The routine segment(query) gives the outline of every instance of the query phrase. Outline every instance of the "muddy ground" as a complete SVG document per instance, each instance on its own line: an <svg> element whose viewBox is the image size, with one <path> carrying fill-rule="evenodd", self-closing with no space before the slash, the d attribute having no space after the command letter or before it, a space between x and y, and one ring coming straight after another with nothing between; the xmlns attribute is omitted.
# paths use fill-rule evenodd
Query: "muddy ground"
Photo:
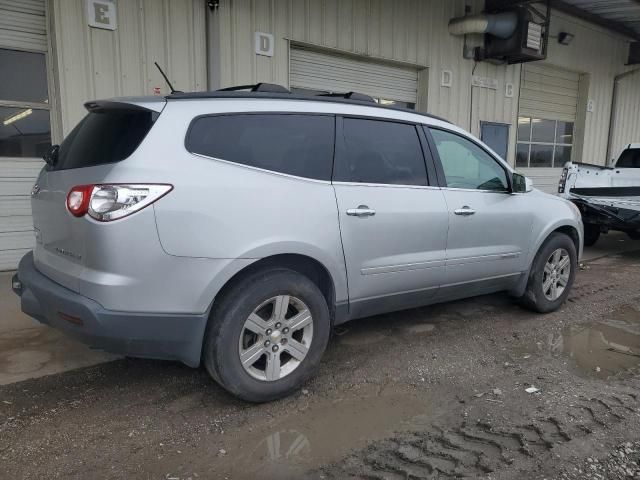
<svg viewBox="0 0 640 480"><path fill-rule="evenodd" d="M579 275L568 303L558 312L543 316L524 311L502 294L365 319L338 329L316 378L290 398L264 405L250 405L231 398L201 371L173 363L125 359L89 368L0 387L0 477L5 478L129 478L329 479L358 478L404 479L465 477L498 479L587 478L640 478L638 443L640 436L640 377L638 370L640 350L640 251L593 260Z"/></svg>

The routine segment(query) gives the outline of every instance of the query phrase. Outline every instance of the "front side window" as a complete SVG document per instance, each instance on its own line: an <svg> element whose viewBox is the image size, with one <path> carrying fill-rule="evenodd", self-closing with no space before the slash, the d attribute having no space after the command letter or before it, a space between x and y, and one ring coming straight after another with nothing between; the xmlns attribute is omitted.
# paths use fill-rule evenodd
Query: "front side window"
<svg viewBox="0 0 640 480"><path fill-rule="evenodd" d="M509 190L506 172L504 168L492 157L476 144L461 136L450 132L431 128L431 132L442 166L448 188L457 188L505 192Z"/></svg>
<svg viewBox="0 0 640 480"><path fill-rule="evenodd" d="M571 160L571 152L573 144L573 134L574 126L573 122L525 117L518 117L518 131L516 157L516 167L562 167Z"/></svg>
<svg viewBox="0 0 640 480"><path fill-rule="evenodd" d="M2 72L0 83L0 157L42 157L51 146L51 139L45 54L4 49L0 49L0 72Z"/></svg>
<svg viewBox="0 0 640 480"><path fill-rule="evenodd" d="M404 185L427 185L426 167L418 135L414 125L394 122L356 118L344 118L342 142L338 142L334 180L347 182Z"/></svg>
<svg viewBox="0 0 640 480"><path fill-rule="evenodd" d="M333 116L325 115L285 114L231 114L199 117L192 122L186 141L186 148L191 152L254 167L297 176L330 181L333 159L335 120Z"/></svg>

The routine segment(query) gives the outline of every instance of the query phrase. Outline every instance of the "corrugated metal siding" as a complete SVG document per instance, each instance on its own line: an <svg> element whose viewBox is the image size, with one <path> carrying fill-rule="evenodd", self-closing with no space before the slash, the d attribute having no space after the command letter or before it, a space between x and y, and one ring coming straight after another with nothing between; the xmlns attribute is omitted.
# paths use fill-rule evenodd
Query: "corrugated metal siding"
<svg viewBox="0 0 640 480"><path fill-rule="evenodd" d="M159 87L163 93L168 93L168 88L154 65L155 60L164 68L175 88L187 91L206 90L206 55L205 14L206 2L199 0L133 0L117 2L117 29L113 31L87 27L85 11L85 1L80 0L53 1L53 15L57 50L55 64L59 77L63 134L68 133L84 114L83 103L91 99L130 95L151 95L155 86Z"/></svg>
<svg viewBox="0 0 640 480"><path fill-rule="evenodd" d="M344 92L355 91L376 97L413 103L417 103L418 72L416 68L395 66L366 60L320 52L302 48L293 47L290 54L290 83L292 87L305 88L315 90L325 90L333 92Z"/></svg>
<svg viewBox="0 0 640 480"><path fill-rule="evenodd" d="M0 48L11 48L46 52L47 48L45 5L44 0L0 0Z"/></svg>
<svg viewBox="0 0 640 480"><path fill-rule="evenodd" d="M447 26L450 19L464 14L465 0L339 0L221 0L218 12L221 38L220 53L222 86L255 83L261 81L278 83L289 87L288 40L300 42L362 55L412 63L428 67L425 80L421 81L419 95L427 98L427 102L419 102L420 107L479 134L480 120L511 124L509 159L513 164L521 65L497 66L484 62L476 64L462 57L463 39L449 34ZM584 138L583 161L603 164L606 150L613 77L623 69L627 51L627 41L614 33L588 23L554 11L551 24L552 36L566 30L576 35L570 46L560 45L554 38L550 39L547 63L577 72L589 72L586 95L596 106L593 112L585 113L579 134ZM275 49L273 58L254 54L253 37L255 30L274 34ZM472 95L471 79L473 75L488 77L497 80L497 89L474 87ZM450 70L454 76L452 88L439 86L442 70ZM474 0L470 3L474 12L481 12L484 2ZM514 88L513 99L505 96L505 87L510 82ZM469 41L479 41L471 35Z"/></svg>
<svg viewBox="0 0 640 480"><path fill-rule="evenodd" d="M613 123L615 127L612 135L611 156L616 158L626 144L633 143L640 143L640 70L621 79L618 85L618 90Z"/></svg>

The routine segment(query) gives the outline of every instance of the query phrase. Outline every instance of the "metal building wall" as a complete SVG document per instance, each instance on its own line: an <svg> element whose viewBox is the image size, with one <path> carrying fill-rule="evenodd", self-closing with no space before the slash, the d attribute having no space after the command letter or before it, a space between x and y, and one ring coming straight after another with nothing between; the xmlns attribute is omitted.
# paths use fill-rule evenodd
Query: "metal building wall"
<svg viewBox="0 0 640 480"><path fill-rule="evenodd" d="M613 122L613 129L611 141L610 157L616 158L622 150L624 146L630 143L640 143L640 68L639 68L625 77L620 79L615 106Z"/></svg>
<svg viewBox="0 0 640 480"><path fill-rule="evenodd" d="M474 65L473 61L463 59L463 39L449 34L447 28L449 19L464 14L465 0L221 0L217 13L220 31L221 86L268 81L288 86L288 41L300 42L357 54L426 66L428 79L427 110L478 134L480 120L511 124L509 160L513 164L521 66L496 66L485 62ZM594 112L584 112L579 120L579 136L584 139L581 160L599 164L605 161L613 81L616 74L624 70L627 41L614 33L555 11L552 16L551 35L565 30L576 35L570 46L560 45L554 37L550 39L547 63L581 73L589 73L582 108L586 110L586 100L594 100ZM254 52L254 31L272 33L275 39L274 57L257 56ZM471 79L473 75L497 79L497 89L474 87L472 95ZM450 70L453 75L453 87L440 87L441 70ZM473 12L481 12L483 0L474 0L470 2ZM507 98L505 94L506 82L514 86L514 98Z"/></svg>
<svg viewBox="0 0 640 480"><path fill-rule="evenodd" d="M113 31L87 27L84 0L49 0L53 22L53 39L56 53L55 68L59 85L62 127L63 133L67 134L85 113L83 103L87 100L127 95L151 95L155 87L160 87L163 94L169 90L154 65L155 60L164 68L176 89L193 91L206 89L206 63L205 2L201 0L130 0L117 2L117 29Z"/></svg>

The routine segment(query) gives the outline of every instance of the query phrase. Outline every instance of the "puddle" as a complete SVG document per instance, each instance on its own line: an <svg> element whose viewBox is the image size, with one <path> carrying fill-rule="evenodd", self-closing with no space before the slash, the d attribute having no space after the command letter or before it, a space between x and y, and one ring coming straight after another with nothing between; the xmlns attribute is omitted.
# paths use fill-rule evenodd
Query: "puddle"
<svg viewBox="0 0 640 480"><path fill-rule="evenodd" d="M301 411L295 411L279 416L273 423L251 424L225 436L224 447L225 455L218 458L214 469L222 478L264 478L293 479L302 478L308 470L342 458L349 450L365 446L368 441L384 438L395 431L428 424L430 417L430 403L423 394L405 393L378 396L363 396L335 401L324 400Z"/></svg>
<svg viewBox="0 0 640 480"><path fill-rule="evenodd" d="M562 349L563 353L571 358L582 372L591 376L605 378L632 367L640 366L640 311L630 306L625 306L613 312L608 319L586 325L572 326L564 332L562 338L555 339L551 344L552 352Z"/></svg>

